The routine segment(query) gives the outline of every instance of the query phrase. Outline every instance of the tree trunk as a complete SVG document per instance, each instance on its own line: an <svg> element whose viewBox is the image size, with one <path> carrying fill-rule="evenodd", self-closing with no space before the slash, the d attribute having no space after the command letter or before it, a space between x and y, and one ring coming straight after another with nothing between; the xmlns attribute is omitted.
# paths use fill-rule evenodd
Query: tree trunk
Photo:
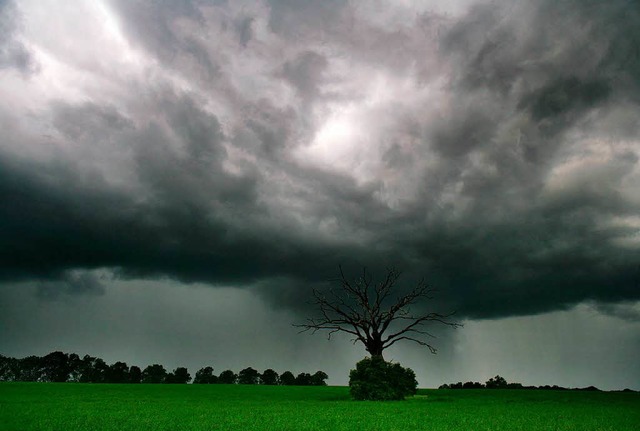
<svg viewBox="0 0 640 431"><path fill-rule="evenodd" d="M383 360L384 360L383 355L383 344L381 338L377 339L372 339L368 340L368 342L366 346L366 350L370 353L372 358L377 357L378 357Z"/></svg>

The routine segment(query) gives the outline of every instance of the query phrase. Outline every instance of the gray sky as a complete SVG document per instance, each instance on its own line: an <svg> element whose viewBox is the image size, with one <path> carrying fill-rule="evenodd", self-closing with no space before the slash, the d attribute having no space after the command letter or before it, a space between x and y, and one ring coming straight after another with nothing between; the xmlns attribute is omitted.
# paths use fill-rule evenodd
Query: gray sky
<svg viewBox="0 0 640 431"><path fill-rule="evenodd" d="M640 260L640 50L640 8L636 2L548 1L367 2L329 1L89 1L3 0L0 11L0 354L19 356L64 350L142 365L157 361L169 366L232 368L254 367L329 372L331 384L345 383L349 369L365 352L347 340L298 335L290 324L308 317L310 288L325 288L341 263L349 272L367 265L375 277L391 264L401 269L408 286L423 275L439 293L428 307L437 311L456 311L464 329L438 330L438 356L410 345L395 345L391 357L416 370L422 386L435 386L449 381L485 380L496 374L524 383L640 388Z"/></svg>

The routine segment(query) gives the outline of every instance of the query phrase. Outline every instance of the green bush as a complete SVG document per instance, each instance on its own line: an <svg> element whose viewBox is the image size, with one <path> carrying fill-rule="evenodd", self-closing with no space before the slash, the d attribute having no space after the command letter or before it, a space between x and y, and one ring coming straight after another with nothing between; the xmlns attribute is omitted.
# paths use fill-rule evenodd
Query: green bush
<svg viewBox="0 0 640 431"><path fill-rule="evenodd" d="M409 368L404 368L397 363L390 363L379 357L365 358L356 364L356 369L350 371L350 378L349 382L351 397L356 400L402 400L407 396L416 394L417 384L414 371Z"/></svg>

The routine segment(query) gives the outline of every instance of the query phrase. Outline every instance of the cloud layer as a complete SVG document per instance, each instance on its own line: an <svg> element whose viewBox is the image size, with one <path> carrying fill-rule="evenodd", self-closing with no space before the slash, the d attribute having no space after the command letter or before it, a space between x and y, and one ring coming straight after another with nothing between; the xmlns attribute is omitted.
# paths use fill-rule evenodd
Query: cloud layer
<svg viewBox="0 0 640 431"><path fill-rule="evenodd" d="M640 9L634 1L452 2L447 10L437 5L296 1L231 2L217 1L142 2L112 1L69 4L26 0L0 3L1 130L0 153L0 277L6 281L34 281L51 290L79 293L103 289L92 270L100 269L122 278L170 277L181 281L253 288L273 303L298 310L309 296L308 287L334 277L338 263L354 269L364 264L379 275L390 264L407 271L407 280L424 274L439 290L440 305L469 318L541 313L592 300L604 310L623 310L611 304L640 300L640 172L638 168L640 125Z"/></svg>

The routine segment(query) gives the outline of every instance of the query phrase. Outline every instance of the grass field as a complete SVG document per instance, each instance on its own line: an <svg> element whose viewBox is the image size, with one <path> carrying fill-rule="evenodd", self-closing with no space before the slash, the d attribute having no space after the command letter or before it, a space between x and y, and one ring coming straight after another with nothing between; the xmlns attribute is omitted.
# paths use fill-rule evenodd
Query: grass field
<svg viewBox="0 0 640 431"><path fill-rule="evenodd" d="M640 393L618 393L505 390L421 390L417 396L403 402L357 402L349 400L347 387L281 387L226 385L141 385L17 383L0 383L0 430L195 430L415 430L611 430L619 431L640 429Z"/></svg>

